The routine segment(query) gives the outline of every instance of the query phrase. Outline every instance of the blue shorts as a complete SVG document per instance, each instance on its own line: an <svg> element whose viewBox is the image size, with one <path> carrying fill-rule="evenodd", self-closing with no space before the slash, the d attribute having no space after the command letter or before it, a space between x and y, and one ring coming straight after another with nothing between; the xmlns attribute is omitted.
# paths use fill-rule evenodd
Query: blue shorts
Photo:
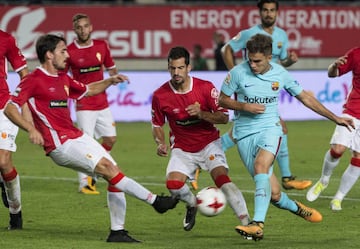
<svg viewBox="0 0 360 249"><path fill-rule="evenodd" d="M268 129L257 133L253 134L243 138L237 142L237 146L239 154L249 173L254 177L254 161L260 148L268 151L273 154L275 159L278 152L281 140L283 134L281 129ZM268 172L270 176L272 173L272 166Z"/></svg>

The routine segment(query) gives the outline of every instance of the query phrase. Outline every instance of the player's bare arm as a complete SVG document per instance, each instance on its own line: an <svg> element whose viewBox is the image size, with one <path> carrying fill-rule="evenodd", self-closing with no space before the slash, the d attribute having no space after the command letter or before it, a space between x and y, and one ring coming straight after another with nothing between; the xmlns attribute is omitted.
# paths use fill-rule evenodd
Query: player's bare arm
<svg viewBox="0 0 360 249"><path fill-rule="evenodd" d="M105 91L109 86L118 84L119 83L125 83L129 82L129 80L127 76L121 74L117 74L115 75L103 80L91 83L88 85L88 89L87 96L93 96Z"/></svg>
<svg viewBox="0 0 360 249"><path fill-rule="evenodd" d="M299 100L307 107L320 115L325 117L339 125L347 127L348 130L351 131L351 129L355 129L354 123L352 119L350 118L339 117L333 113L324 106L313 96L305 91L303 91L298 95L295 97Z"/></svg>
<svg viewBox="0 0 360 249"><path fill-rule="evenodd" d="M288 57L284 60L280 61L281 65L285 67L289 67L290 66L298 61L298 56L295 51L291 51L288 53Z"/></svg>
<svg viewBox="0 0 360 249"><path fill-rule="evenodd" d="M222 92L220 94L219 101L219 105L224 108L234 110L244 111L249 112L255 114L259 114L264 113L265 109L266 109L264 105L251 103L242 103L235 100L228 96Z"/></svg>
<svg viewBox="0 0 360 249"><path fill-rule="evenodd" d="M35 128L33 124L24 118L19 111L16 105L10 102L9 102L6 107L4 111L5 115L15 124L22 129L28 132L29 134L29 139L31 143L39 145L43 145L44 144L44 140L40 132Z"/></svg>
<svg viewBox="0 0 360 249"><path fill-rule="evenodd" d="M328 76L331 77L337 77L339 75L338 71L338 67L341 65L345 64L347 61L347 56L341 56L343 57L339 57L336 61L329 65L328 70Z"/></svg>
<svg viewBox="0 0 360 249"><path fill-rule="evenodd" d="M205 111L201 110L200 104L199 103L195 103L195 104L190 105L185 109L191 117L192 116L197 116L198 118L214 124L225 124L227 123L229 119L228 115L227 115L220 111L212 112Z"/></svg>
<svg viewBox="0 0 360 249"><path fill-rule="evenodd" d="M230 45L226 44L222 47L221 52L222 56L228 70L231 70L235 65L235 63L233 55L233 51Z"/></svg>
<svg viewBox="0 0 360 249"><path fill-rule="evenodd" d="M167 145L165 141L165 133L162 127L154 127L153 125L152 129L152 133L154 140L157 145L157 155L164 157L166 157L168 154L169 147Z"/></svg>

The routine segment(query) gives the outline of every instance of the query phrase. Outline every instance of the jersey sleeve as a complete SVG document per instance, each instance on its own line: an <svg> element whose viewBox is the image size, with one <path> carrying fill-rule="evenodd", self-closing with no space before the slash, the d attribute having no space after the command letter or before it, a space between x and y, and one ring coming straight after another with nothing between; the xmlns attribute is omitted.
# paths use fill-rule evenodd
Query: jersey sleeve
<svg viewBox="0 0 360 249"><path fill-rule="evenodd" d="M284 79L283 79L285 83L284 88L291 96L296 96L300 94L303 90L303 89L299 83L287 72L287 73L282 74L284 75Z"/></svg>
<svg viewBox="0 0 360 249"><path fill-rule="evenodd" d="M105 50L104 65L107 70L110 69L114 68L116 66L114 61L111 55L110 49L108 44L105 40L104 42Z"/></svg>
<svg viewBox="0 0 360 249"><path fill-rule="evenodd" d="M75 80L69 76L67 74L66 77L69 83L68 82L69 88L69 98L76 99L80 99L84 97L88 91L88 89L87 85Z"/></svg>
<svg viewBox="0 0 360 249"><path fill-rule="evenodd" d="M243 30L245 31L241 31L234 37L228 42L229 46L231 47L235 54L236 53L240 51L245 50L246 46L246 41L250 38L247 30Z"/></svg>
<svg viewBox="0 0 360 249"><path fill-rule="evenodd" d="M288 57L288 53L289 43L288 37L285 31L283 31L282 34L283 38L283 42L279 57L280 60L284 60Z"/></svg>
<svg viewBox="0 0 360 249"><path fill-rule="evenodd" d="M210 82L207 92L208 96L207 100L208 99L212 101L209 101L210 107L210 109L214 112L220 111L226 114L228 114L228 110L224 108L219 106L219 92L217 88L211 83Z"/></svg>
<svg viewBox="0 0 360 249"><path fill-rule="evenodd" d="M346 63L339 66L338 68L339 76L343 75L351 71L352 71L353 67L354 57L354 49L350 49L345 55L347 56L347 61Z"/></svg>
<svg viewBox="0 0 360 249"><path fill-rule="evenodd" d="M9 40L8 43L9 49L7 50L7 54L6 56L12 67L15 72L19 72L20 71L24 68L26 67L27 63L26 64L26 59L19 48L18 47L15 39L13 36L9 36Z"/></svg>
<svg viewBox="0 0 360 249"><path fill-rule="evenodd" d="M228 96L232 96L236 91L238 87L237 86L237 81L236 79L238 78L236 73L234 69L238 68L236 67L233 68L233 69L228 72L226 77L223 82L221 87L221 91L226 95Z"/></svg>
<svg viewBox="0 0 360 249"><path fill-rule="evenodd" d="M165 116L161 109L160 101L156 93L153 96L152 100L151 119L152 125L156 127L162 127L165 123Z"/></svg>
<svg viewBox="0 0 360 249"><path fill-rule="evenodd" d="M11 96L9 101L19 106L20 107L28 101L28 99L32 97L33 95L33 91L36 87L26 78L22 80L21 80L19 84L14 91Z"/></svg>

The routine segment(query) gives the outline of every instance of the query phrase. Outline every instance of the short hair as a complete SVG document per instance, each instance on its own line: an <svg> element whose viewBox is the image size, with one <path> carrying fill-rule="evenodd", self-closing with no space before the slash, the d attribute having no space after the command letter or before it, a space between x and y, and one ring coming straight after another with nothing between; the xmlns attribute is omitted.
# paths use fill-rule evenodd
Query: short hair
<svg viewBox="0 0 360 249"><path fill-rule="evenodd" d="M186 48L179 46L171 48L168 54L168 62L169 64L170 60L174 60L182 58L185 58L185 64L188 65L190 64L190 56L189 52Z"/></svg>
<svg viewBox="0 0 360 249"><path fill-rule="evenodd" d="M64 41L65 45L66 43L66 41L64 37L52 34L46 34L39 37L36 42L36 50L37 56L40 62L41 63L45 63L46 59L45 60L45 56L48 51L53 52L60 41Z"/></svg>
<svg viewBox="0 0 360 249"><path fill-rule="evenodd" d="M80 13L78 13L74 15L72 19L73 25L74 25L76 24L78 20L85 18L89 19L90 20L89 16L86 14Z"/></svg>
<svg viewBox="0 0 360 249"><path fill-rule="evenodd" d="M270 36L262 34L256 34L249 39L246 44L246 48L248 53L261 53L265 55L265 56L273 54L272 53L272 39Z"/></svg>
<svg viewBox="0 0 360 249"><path fill-rule="evenodd" d="M259 0L257 4L258 9L261 11L263 7L264 4L267 3L275 3L276 7L276 10L280 9L279 8L279 2L276 0Z"/></svg>

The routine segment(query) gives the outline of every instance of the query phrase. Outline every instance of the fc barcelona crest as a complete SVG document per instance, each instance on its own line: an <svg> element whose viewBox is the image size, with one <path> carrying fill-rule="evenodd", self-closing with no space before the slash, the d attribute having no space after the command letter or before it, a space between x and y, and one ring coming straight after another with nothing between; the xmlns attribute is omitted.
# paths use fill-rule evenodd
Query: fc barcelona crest
<svg viewBox="0 0 360 249"><path fill-rule="evenodd" d="M277 91L279 88L279 82L273 82L271 86L271 87L273 91Z"/></svg>

